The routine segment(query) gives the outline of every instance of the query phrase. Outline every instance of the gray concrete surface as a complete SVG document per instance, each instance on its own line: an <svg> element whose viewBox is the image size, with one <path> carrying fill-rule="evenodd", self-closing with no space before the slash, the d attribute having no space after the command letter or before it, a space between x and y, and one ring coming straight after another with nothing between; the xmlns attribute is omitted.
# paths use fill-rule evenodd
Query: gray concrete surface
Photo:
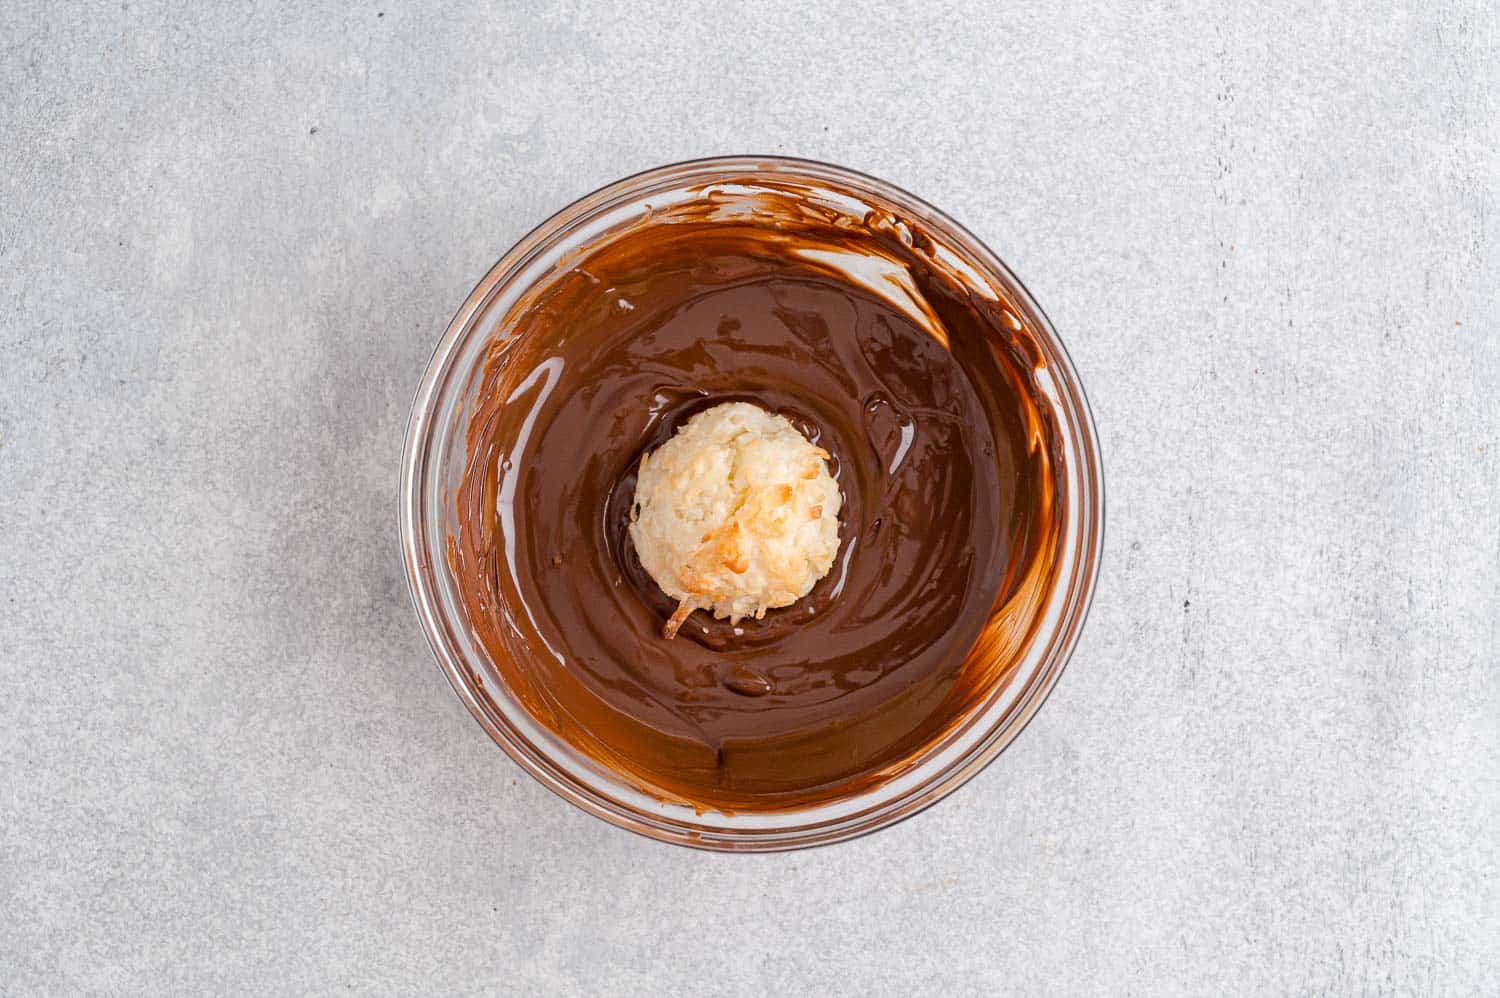
<svg viewBox="0 0 1500 998"><path fill-rule="evenodd" d="M661 5L119 4L80 8L13 0L0 6L0 994L136 994L1494 994L1500 991L1500 40L1491 3L968 5ZM667 160L743 150L822 157L887 177L951 211L1009 259L1061 328L1090 391L1108 460L1108 554L1087 632L1056 694L1012 750L954 798L907 824L838 848L756 859L705 855L644 842L574 810L525 778L467 716L430 659L407 600L394 531L402 421L433 342L473 283L524 230L595 185Z"/></svg>

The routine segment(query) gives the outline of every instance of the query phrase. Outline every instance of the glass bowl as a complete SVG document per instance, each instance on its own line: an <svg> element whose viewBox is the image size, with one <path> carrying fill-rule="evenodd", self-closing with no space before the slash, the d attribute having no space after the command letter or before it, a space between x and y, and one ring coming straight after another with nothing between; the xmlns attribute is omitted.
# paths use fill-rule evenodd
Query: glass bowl
<svg viewBox="0 0 1500 998"><path fill-rule="evenodd" d="M1097 576L1103 529L1102 468L1091 416L1073 365L1041 308L999 258L965 229L923 201L879 179L828 164L778 157L732 157L685 162L636 174L584 197L535 228L498 261L462 304L440 340L414 399L401 466L400 537L414 605L435 657L463 702L485 730L520 766L556 794L608 822L660 841L721 851L772 851L821 845L861 835L913 815L955 790L1003 751L1040 707L1057 681L1080 634ZM594 242L667 206L701 197L705 189L753 191L758 178L846 213L873 208L921 221L925 231L1025 324L1041 352L1032 375L1055 426L1051 444L1061 529L1051 582L1040 596L1026 599L1027 637L996 673L988 696L896 777L847 797L799 810L725 814L661 800L638 789L562 740L534 719L510 693L469 624L448 560L449 538L457 526L454 500L466 463L465 433L491 339L504 333L506 316L519 299Z"/></svg>

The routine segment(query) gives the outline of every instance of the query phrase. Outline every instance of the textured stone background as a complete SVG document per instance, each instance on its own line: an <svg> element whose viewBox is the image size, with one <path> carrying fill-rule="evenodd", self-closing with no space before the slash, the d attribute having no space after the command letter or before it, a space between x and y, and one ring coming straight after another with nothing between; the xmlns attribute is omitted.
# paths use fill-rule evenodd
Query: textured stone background
<svg viewBox="0 0 1500 998"><path fill-rule="evenodd" d="M1500 6L1490 3L1199 5L613 5L195 4L62 5L0 2L0 993L308 993L968 994L1495 994L1500 988ZM836 848L756 859L699 854L642 841L574 810L525 778L471 721L431 661L408 602L396 542L396 480L403 419L426 359L453 309L505 247L552 211L603 182L668 160L745 150L825 158L881 175L946 208L1011 261L1061 329L1089 390L1106 452L1109 511L1105 566L1086 635L1055 695L1014 748L955 797L907 824Z"/></svg>

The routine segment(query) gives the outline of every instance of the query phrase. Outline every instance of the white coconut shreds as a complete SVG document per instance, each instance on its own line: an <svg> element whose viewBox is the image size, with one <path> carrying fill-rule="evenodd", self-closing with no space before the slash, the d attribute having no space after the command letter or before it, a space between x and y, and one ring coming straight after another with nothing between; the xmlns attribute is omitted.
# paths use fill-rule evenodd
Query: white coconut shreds
<svg viewBox="0 0 1500 998"><path fill-rule="evenodd" d="M700 607L734 622L794 603L830 570L839 547L838 522L842 496L827 467L827 452L808 441L787 419L743 402L721 404L689 419L671 439L641 459L629 531L642 565L665 593L680 603L664 629L665 638L672 638L687 616Z"/></svg>

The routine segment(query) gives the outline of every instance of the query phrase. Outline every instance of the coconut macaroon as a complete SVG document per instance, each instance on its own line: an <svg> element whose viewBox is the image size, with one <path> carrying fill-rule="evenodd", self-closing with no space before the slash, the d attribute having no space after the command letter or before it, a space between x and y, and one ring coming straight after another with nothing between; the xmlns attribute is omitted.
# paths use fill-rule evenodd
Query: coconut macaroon
<svg viewBox="0 0 1500 998"><path fill-rule="evenodd" d="M750 403L720 404L689 419L673 437L640 461L629 532L642 565L662 590L680 603L662 631L670 640L693 610L706 609L735 623L749 615L760 619L768 609L787 606L803 596L830 570L839 547L838 528L841 494L827 467L828 453L807 440L784 416L771 414Z"/></svg>

